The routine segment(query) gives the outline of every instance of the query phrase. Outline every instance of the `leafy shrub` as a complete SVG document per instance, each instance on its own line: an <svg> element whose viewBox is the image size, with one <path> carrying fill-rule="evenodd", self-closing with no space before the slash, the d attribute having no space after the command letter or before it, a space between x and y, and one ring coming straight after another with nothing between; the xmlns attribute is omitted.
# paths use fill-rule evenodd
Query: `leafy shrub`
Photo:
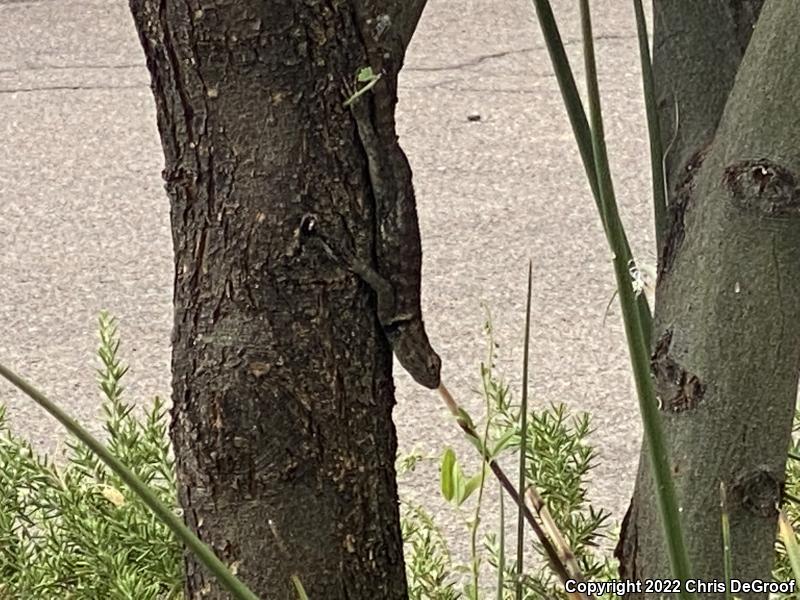
<svg viewBox="0 0 800 600"><path fill-rule="evenodd" d="M786 467L786 479L783 508L790 524L796 533L800 527L800 412L796 411L793 425L792 442ZM776 544L776 559L773 577L775 581L787 581L796 579L797 573L793 570L783 542L779 540ZM800 590L796 592L779 596L784 600L800 600Z"/></svg>
<svg viewBox="0 0 800 600"><path fill-rule="evenodd" d="M78 442L69 442L65 466L59 466L50 457L38 453L25 441L13 435L7 427L4 407L0 406L0 599L80 600L117 599L167 600L181 597L182 577L181 548L168 528L85 446ZM162 501L177 508L174 466L170 453L163 402L156 397L144 418L137 418L132 405L123 402L121 381L127 369L118 358L119 341L114 320L106 314L100 316L100 334L98 382L103 396L103 409L110 450L156 491Z"/></svg>
<svg viewBox="0 0 800 600"><path fill-rule="evenodd" d="M588 439L591 431L589 414L571 414L563 403L539 409L528 409L526 444L526 480L536 486L574 553L587 580L609 579L613 577L613 564L600 550L602 540L610 537L609 514L593 507L587 497L587 477L596 460L596 454ZM538 553L519 574L514 560L509 559L504 534L509 522L504 509L499 517L498 532L485 533L480 544L471 545L470 565L454 564L445 538L429 514L418 506L406 505L402 514L408 576L411 600L434 598L471 600L479 597L515 599L514 583L518 577L522 583L523 599L567 598L558 581L546 566L542 549L533 543ZM521 406L513 402L510 388L493 370L496 346L492 338L491 322L486 322L489 352L486 363L481 366L481 393L486 407L481 429L485 433L484 446L495 448L495 460L517 461L521 445ZM472 502L473 514L468 524L472 532L483 520L482 489L492 479L476 474L468 475L449 447L444 451L441 463L442 495L454 506L463 507ZM489 576L480 584L476 573L486 573L488 564ZM404 457L402 472L410 460L412 465L420 458ZM514 505L513 518L516 525L516 509ZM425 577L428 572L435 573L435 577ZM413 536L405 535L406 531L414 532Z"/></svg>

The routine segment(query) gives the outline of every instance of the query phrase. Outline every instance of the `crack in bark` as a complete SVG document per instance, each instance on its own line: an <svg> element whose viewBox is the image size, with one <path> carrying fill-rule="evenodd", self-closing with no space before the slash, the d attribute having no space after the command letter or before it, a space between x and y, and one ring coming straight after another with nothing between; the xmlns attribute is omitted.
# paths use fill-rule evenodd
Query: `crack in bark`
<svg viewBox="0 0 800 600"><path fill-rule="evenodd" d="M734 25L737 31L738 42L743 55L746 50L763 5L764 0L741 0L738 2L730 2L729 8Z"/></svg>
<svg viewBox="0 0 800 600"><path fill-rule="evenodd" d="M636 522L634 515L636 511L634 497L629 504L621 525L618 541L613 551L613 555L618 561L618 566L619 578L623 580L633 580L637 579L636 559L638 552L638 532Z"/></svg>
<svg viewBox="0 0 800 600"><path fill-rule="evenodd" d="M670 206L670 222L667 235L659 262L660 267L659 276L659 281L665 273L670 272L685 236L685 216L694 199L697 175L704 161L710 146L705 146L696 152L689 160L683 170L683 176L675 191L674 199Z"/></svg>
<svg viewBox="0 0 800 600"><path fill-rule="evenodd" d="M775 364L779 364L779 360L784 350L783 345L783 340L785 339L786 317L784 306L784 296L780 262L778 257L775 236L773 234L771 248L774 272L778 298L777 308L780 316L780 333L778 337L779 342L775 346Z"/></svg>

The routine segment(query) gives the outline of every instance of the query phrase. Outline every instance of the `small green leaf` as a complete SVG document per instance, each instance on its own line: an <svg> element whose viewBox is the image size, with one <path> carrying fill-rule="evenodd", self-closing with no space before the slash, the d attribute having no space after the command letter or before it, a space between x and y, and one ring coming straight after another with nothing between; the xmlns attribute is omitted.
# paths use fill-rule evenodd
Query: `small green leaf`
<svg viewBox="0 0 800 600"><path fill-rule="evenodd" d="M511 429L498 440L494 448L491 453L491 457L494 458L498 456L512 441L517 434L517 432L513 429Z"/></svg>
<svg viewBox="0 0 800 600"><path fill-rule="evenodd" d="M460 506L466 498L465 494L466 486L466 479L458 463L454 462L452 469L452 474L454 485L454 501L456 506Z"/></svg>
<svg viewBox="0 0 800 600"><path fill-rule="evenodd" d="M475 428L474 424L470 416L463 408L459 407L458 412L457 418L458 422L469 429L474 430Z"/></svg>
<svg viewBox="0 0 800 600"><path fill-rule="evenodd" d="M487 458L487 453L485 450L482 440L474 434L467 434L466 437L469 442L473 445L484 458Z"/></svg>
<svg viewBox="0 0 800 600"><path fill-rule="evenodd" d="M361 83L369 82L373 80L376 76L373 70L370 66L362 68L358 71L357 76L357 81Z"/></svg>
<svg viewBox="0 0 800 600"><path fill-rule="evenodd" d="M453 479L453 467L456 463L456 457L454 451L448 447L445 451L441 463L440 483L442 496L449 502L453 501L455 490L455 483Z"/></svg>
<svg viewBox="0 0 800 600"><path fill-rule="evenodd" d="M359 70L356 75L356 84L365 83L361 88L351 93L351 95L345 100L344 105L347 108L361 96L373 88L381 78L382 73L374 73L371 67L364 67Z"/></svg>
<svg viewBox="0 0 800 600"><path fill-rule="evenodd" d="M459 504L463 503L475 490L479 488L483 474L479 473L467 479L464 489L463 498Z"/></svg>

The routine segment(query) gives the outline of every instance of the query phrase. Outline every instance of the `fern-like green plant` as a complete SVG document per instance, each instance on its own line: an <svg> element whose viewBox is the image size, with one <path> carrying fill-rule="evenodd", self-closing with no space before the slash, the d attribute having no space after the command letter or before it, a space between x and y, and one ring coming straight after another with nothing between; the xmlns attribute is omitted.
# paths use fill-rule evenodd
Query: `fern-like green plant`
<svg viewBox="0 0 800 600"><path fill-rule="evenodd" d="M421 506L405 500L401 505L401 528L404 543L409 600L459 600L463 597L458 589L454 565L446 539L435 523L432 516Z"/></svg>
<svg viewBox="0 0 800 600"><path fill-rule="evenodd" d="M521 405L513 402L511 388L495 371L497 358L491 320L487 319L485 330L490 350L487 361L481 364L479 388L486 410L480 429L485 432L482 447L492 448L492 454L498 460L515 458L523 446L527 456L524 469L524 478L528 485L534 484L545 502L586 578L593 580L609 580L613 578L613 562L602 553L603 540L611 537L609 515L591 504L587 498L588 476L598 458L588 439L591 431L589 414L573 414L562 404L538 408L527 406L526 442L522 443ZM485 535L479 549L470 543L469 565L462 565L452 560L446 540L430 515L420 505L403 503L403 530L410 595L411 599L436 598L466 600L477 598L515 599L519 587L524 600L547 598L568 599L560 581L546 565L546 554L541 546L533 541L525 543L540 555L519 573L516 560L503 551L504 537L496 530ZM480 473L471 473L459 462L454 450L447 448L441 461L440 488L444 499L453 506L476 511L482 501L478 493ZM494 576L484 579L480 589L475 589L474 564L481 564L494 572ZM398 460L399 472L411 469L423 459L418 453ZM492 507L483 505L481 523L490 522L488 514ZM470 538L475 531L471 520Z"/></svg>
<svg viewBox="0 0 800 600"><path fill-rule="evenodd" d="M591 434L591 419L587 413L572 414L563 403L540 408L529 407L527 421L525 481L535 485L573 553L582 572L588 580L605 580L613 578L614 563L602 553L603 541L610 539L610 516L604 509L596 509L588 499L588 475L596 463L597 456L587 437ZM497 440L508 439L503 453L514 455L522 447L520 406L514 403L509 387L493 372L488 377L489 383L486 387L493 400L495 415L492 424L492 439ZM534 561L530 568L517 573L516 561L506 556L507 598L515 598L513 581L518 578L522 587L522 598L529 600L541 598L567 598L562 585L550 570L542 567L541 561ZM499 552L495 536L490 534L487 538L487 549L491 556L490 563L498 565ZM538 552L543 557L540 545L534 544Z"/></svg>
<svg viewBox="0 0 800 600"><path fill-rule="evenodd" d="M0 406L0 583L0 598L7 600L61 600L65 598L76 600L121 599L168 600L182 597L182 549L169 529L152 512L88 447L76 440L69 441L65 465L57 465L50 457L36 452L29 443L11 433L7 425L4 408ZM114 320L103 312L100 318L100 333L98 381L102 394L102 406L108 438L108 448L156 492L160 500L177 512L176 485L163 401L156 397L146 414L137 415L132 404L124 402L122 380L127 370L118 356L119 341Z"/></svg>
<svg viewBox="0 0 800 600"><path fill-rule="evenodd" d="M789 449L786 470L783 511L781 518L784 528L791 529L795 532L800 531L800 411L796 410L794 420L791 445ZM787 549L785 541L779 536L776 542L776 556L773 574L774 581L788 581L796 578L794 567L791 556ZM780 596L781 600L800 600L800 590Z"/></svg>

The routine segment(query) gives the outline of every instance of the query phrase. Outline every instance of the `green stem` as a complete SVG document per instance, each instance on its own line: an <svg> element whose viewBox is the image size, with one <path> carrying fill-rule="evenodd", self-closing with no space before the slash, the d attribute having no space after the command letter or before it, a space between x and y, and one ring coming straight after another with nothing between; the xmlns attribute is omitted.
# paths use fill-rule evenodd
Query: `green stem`
<svg viewBox="0 0 800 600"><path fill-rule="evenodd" d="M665 178L661 134L655 97L654 84L646 21L641 0L633 0L637 29L642 76L642 80L649 136L654 213L655 232L656 238L656 256L660 256L663 246L666 232L667 212L667 204Z"/></svg>
<svg viewBox="0 0 800 600"><path fill-rule="evenodd" d="M609 236L609 228L601 200L595 165L594 151L591 131L558 29L548 0L532 0L553 67L562 97L597 209L607 237ZM635 299L648 349L651 345L652 315L645 295L641 294ZM633 258L625 232L621 227L621 246L619 252L626 265Z"/></svg>
<svg viewBox="0 0 800 600"><path fill-rule="evenodd" d="M504 589L505 585L504 581L505 573L505 519L504 496L501 485L499 499L500 516L499 521L499 540L498 563L497 600L504 600Z"/></svg>
<svg viewBox="0 0 800 600"><path fill-rule="evenodd" d="M730 593L732 575L733 574L729 516L727 506L726 490L724 482L720 481L720 496L721 522L723 545L723 562L726 593L725 591L725 600L734 600L731 591Z"/></svg>
<svg viewBox="0 0 800 600"><path fill-rule="evenodd" d="M527 447L528 385L529 355L531 303L532 289L532 264L529 260L527 296L523 356L522 389L520 412L520 447L518 485L518 493L523 497L526 489L526 457ZM516 600L522 600L523 595L522 580L524 561L524 535L525 531L522 507L519 507L517 521L517 536L516 559L517 578L515 585L515 594Z"/></svg>
<svg viewBox="0 0 800 600"><path fill-rule="evenodd" d="M683 539L677 500L674 486L669 467L668 453L660 422L660 416L650 375L649 345L643 330L631 282L627 263L624 259L624 239L615 199L606 150L595 61L589 4L588 0L580 0L582 32L584 43L584 56L592 129L592 137L597 177L603 209L609 226L609 243L614 256L613 262L629 351L652 469L656 487L656 495L673 576L682 581L690 578L689 562ZM679 595L683 599L694 598L684 588Z"/></svg>

